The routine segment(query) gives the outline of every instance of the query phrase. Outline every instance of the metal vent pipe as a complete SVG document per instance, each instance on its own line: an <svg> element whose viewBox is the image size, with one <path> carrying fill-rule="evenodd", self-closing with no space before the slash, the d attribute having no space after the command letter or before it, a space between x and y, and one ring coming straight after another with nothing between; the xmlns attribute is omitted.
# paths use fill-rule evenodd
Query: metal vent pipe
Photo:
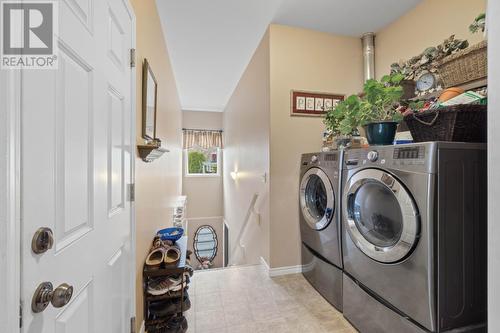
<svg viewBox="0 0 500 333"><path fill-rule="evenodd" d="M363 34L361 38L362 42L363 54L363 61L364 67L363 71L364 75L364 81L375 78L375 35L372 31L367 33Z"/></svg>

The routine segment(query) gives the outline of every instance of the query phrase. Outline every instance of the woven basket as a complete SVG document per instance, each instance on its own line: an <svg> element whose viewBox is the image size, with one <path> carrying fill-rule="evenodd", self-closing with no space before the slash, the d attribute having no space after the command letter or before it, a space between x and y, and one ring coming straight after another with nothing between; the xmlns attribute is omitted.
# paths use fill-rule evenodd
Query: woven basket
<svg viewBox="0 0 500 333"><path fill-rule="evenodd" d="M487 136L487 105L456 105L436 110L432 110L421 113L416 113L405 116L404 120L410 129L414 142L442 141L465 142L486 142Z"/></svg>
<svg viewBox="0 0 500 333"><path fill-rule="evenodd" d="M445 88L447 88L459 85L487 77L487 40L479 43L445 58L439 63L438 68L439 74L443 81Z"/></svg>

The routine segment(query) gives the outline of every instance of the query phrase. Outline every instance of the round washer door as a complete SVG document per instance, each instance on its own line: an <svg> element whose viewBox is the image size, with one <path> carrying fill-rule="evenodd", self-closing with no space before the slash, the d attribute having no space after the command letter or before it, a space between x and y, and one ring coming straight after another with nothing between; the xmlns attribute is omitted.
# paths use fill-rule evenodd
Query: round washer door
<svg viewBox="0 0 500 333"><path fill-rule="evenodd" d="M321 230L327 227L332 219L334 212L334 204L335 202L333 188L329 179L325 172L318 168L311 168L303 175L300 187L300 205L303 217L310 227L315 230Z"/></svg>
<svg viewBox="0 0 500 333"><path fill-rule="evenodd" d="M400 181L390 174L378 169L365 169L353 175L346 184L343 200L345 226L352 240L361 251L374 260L384 263L395 263L409 255L418 240L419 226L418 212L412 196L400 182Z"/></svg>

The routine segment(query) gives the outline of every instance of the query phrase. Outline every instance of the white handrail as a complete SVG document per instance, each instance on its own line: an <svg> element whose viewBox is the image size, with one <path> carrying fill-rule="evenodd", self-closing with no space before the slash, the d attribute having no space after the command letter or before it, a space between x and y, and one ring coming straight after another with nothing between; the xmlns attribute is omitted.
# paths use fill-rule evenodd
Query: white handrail
<svg viewBox="0 0 500 333"><path fill-rule="evenodd" d="M252 214L253 214L257 215L258 219L258 223L260 224L260 214L255 208L259 195L257 192L253 197L246 215L245 218L243 225L240 231L232 248L231 253L230 263L233 263L234 261L235 254L237 247L241 247L244 252L245 257L246 255L245 251L245 247L242 243L241 245L241 240L244 235L246 231Z"/></svg>

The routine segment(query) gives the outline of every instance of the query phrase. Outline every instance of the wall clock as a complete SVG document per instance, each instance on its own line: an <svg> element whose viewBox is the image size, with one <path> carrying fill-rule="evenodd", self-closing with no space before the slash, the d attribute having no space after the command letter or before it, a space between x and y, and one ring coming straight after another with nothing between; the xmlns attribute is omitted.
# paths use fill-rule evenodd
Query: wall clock
<svg viewBox="0 0 500 333"><path fill-rule="evenodd" d="M416 86L416 87L419 93L423 93L427 92L436 87L437 83L437 78L433 73L429 72L425 72L417 79Z"/></svg>

